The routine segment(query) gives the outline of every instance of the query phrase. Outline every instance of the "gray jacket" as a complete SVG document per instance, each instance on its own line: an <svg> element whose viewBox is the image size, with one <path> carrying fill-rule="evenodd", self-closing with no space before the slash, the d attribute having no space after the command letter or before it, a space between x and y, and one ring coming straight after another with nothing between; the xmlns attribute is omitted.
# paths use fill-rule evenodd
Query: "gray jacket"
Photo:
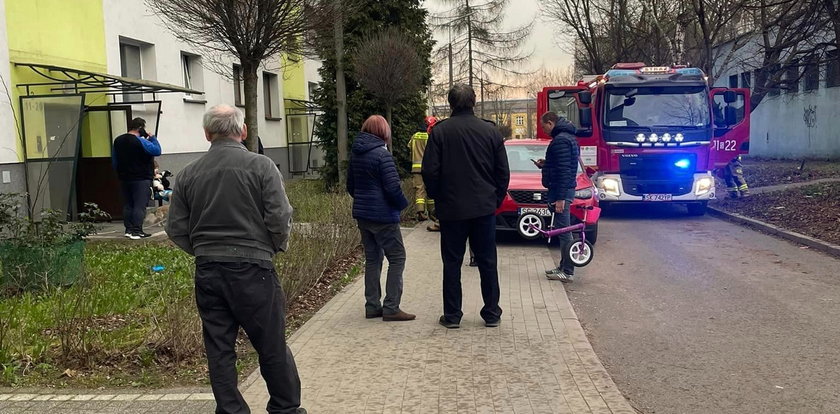
<svg viewBox="0 0 840 414"><path fill-rule="evenodd" d="M188 165L178 173L173 190L166 231L171 240L186 252L197 257L206 256L271 260L276 253L287 250L293 210L286 195L282 174L268 157L250 152L241 144L233 140L215 140L206 155Z"/></svg>

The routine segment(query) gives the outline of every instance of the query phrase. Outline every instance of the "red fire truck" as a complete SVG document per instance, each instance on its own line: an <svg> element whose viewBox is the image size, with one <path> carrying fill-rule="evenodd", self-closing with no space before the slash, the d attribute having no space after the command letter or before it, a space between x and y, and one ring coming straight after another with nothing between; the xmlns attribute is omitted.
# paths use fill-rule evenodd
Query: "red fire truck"
<svg viewBox="0 0 840 414"><path fill-rule="evenodd" d="M725 166L736 157L749 151L749 89L710 88L707 77L700 69L682 66L650 67L642 63L618 63L604 75L586 77L573 86L546 86L537 96L538 116L550 110L574 123L579 129L578 136L583 163L595 171L593 176L602 208L617 202L653 202L686 204L691 215L703 215L708 201L715 198L714 170ZM538 139L550 139L538 126Z"/></svg>

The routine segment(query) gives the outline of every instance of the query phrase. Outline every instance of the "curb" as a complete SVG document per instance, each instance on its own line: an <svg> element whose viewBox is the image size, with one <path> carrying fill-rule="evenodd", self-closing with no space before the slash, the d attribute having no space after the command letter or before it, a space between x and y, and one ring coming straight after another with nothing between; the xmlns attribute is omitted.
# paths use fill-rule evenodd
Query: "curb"
<svg viewBox="0 0 840 414"><path fill-rule="evenodd" d="M795 232L783 229L779 227L740 215L736 213L732 213L710 206L706 208L710 215L720 218L748 227L757 229L775 236L789 241L807 246L813 249L840 259L840 246L836 245L808 236Z"/></svg>

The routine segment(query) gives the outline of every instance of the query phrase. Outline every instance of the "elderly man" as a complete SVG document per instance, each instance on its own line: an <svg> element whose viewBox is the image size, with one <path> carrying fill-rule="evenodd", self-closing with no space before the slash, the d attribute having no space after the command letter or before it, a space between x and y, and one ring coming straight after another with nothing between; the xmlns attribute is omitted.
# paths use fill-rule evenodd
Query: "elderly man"
<svg viewBox="0 0 840 414"><path fill-rule="evenodd" d="M284 296L272 260L274 254L287 249L291 225L292 210L285 192L283 178L274 163L267 157L249 152L242 144L247 135L243 112L225 104L210 109L204 116L205 138L212 143L206 155L185 167L179 174L174 189L166 231L174 243L196 258L195 288L197 305L202 322L211 383L217 405L216 413L250 413L249 408L237 388L235 341L241 325L259 355L260 368L270 395L267 409L269 413L306 413L300 406L301 386L294 359L285 341Z"/></svg>
<svg viewBox="0 0 840 414"><path fill-rule="evenodd" d="M451 329L458 328L463 314L462 310L461 269L468 239L479 269L484 306L480 313L487 327L496 327L500 325L502 310L498 304L500 296L495 238L495 212L502 202L507 192L510 174L503 138L493 123L474 116L475 92L470 86L458 84L448 92L448 100L453 113L451 117L437 123L431 132L422 164L422 174L429 196L436 200L436 212L440 221L441 241L441 253L443 264L443 291L444 313L439 320L440 324Z"/></svg>

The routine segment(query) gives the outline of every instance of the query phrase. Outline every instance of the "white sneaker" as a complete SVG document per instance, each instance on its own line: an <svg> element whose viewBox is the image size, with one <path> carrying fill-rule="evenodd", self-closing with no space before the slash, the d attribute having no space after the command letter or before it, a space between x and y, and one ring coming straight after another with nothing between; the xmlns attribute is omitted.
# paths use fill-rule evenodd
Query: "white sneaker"
<svg viewBox="0 0 840 414"><path fill-rule="evenodd" d="M563 283L570 283L573 281L572 276L568 275L561 271L557 271L545 275L548 280L553 280L562 282Z"/></svg>
<svg viewBox="0 0 840 414"><path fill-rule="evenodd" d="M143 238L141 235L131 233L127 233L126 236L128 238L132 240L139 240Z"/></svg>

